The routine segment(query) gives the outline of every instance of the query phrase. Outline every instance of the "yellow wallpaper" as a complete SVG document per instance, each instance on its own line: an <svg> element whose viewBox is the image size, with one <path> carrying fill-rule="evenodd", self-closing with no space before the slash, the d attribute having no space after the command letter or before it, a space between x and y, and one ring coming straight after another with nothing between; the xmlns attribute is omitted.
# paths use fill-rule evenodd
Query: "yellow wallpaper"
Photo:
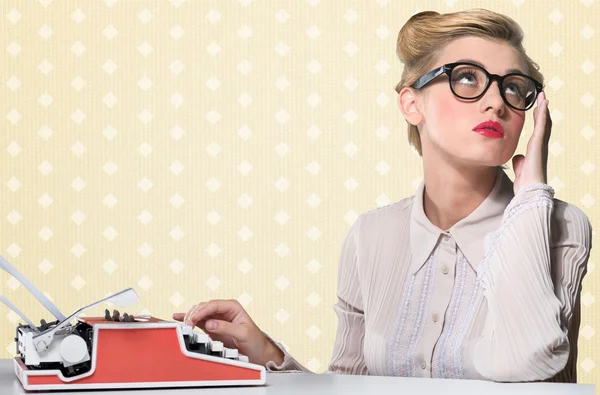
<svg viewBox="0 0 600 395"><path fill-rule="evenodd" d="M516 18L526 31L525 45L546 76L554 126L550 147L549 178L559 198L576 204L590 216L593 226L599 224L598 147L600 79L600 2L594 0L432 1L381 0L205 1L1 1L0 111L2 125L0 251L66 313L131 285L142 298L129 312L145 311L165 319L202 299L238 298L261 328L286 344L300 361L315 371L324 371L330 358L337 321L334 312L337 266L342 239L359 213L411 196L421 177L420 159L406 143L406 124L395 104L394 88L403 69L395 56L395 36L402 25L416 10L433 9L442 12L474 7L490 8ZM580 382L599 382L600 338L594 334L600 323L596 298L600 279L594 269L597 252L593 252L584 286L579 365ZM1 292L37 321L50 316L23 288L5 273L0 273ZM14 351L15 314L0 306L0 357L9 358ZM530 117L524 130L533 127ZM525 138L518 151L524 152Z"/></svg>

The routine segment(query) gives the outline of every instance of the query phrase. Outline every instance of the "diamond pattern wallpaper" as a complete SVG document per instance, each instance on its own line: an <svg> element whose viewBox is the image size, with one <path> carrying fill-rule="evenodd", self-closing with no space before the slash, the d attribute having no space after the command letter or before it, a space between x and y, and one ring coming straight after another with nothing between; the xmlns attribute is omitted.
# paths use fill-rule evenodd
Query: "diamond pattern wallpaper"
<svg viewBox="0 0 600 395"><path fill-rule="evenodd" d="M407 142L406 124L396 104L395 86L403 69L395 54L396 33L412 14L429 8L442 13L481 6L514 17L526 31L525 47L544 72L554 127L549 148L549 181L560 198L581 207L596 227L600 222L599 154L600 108L600 1L592 0L427 0L145 1L107 0L90 2L47 0L1 1L0 111L2 127L0 253L51 299L66 314L119 290L132 286L141 298L128 312L145 312L166 319L200 301L216 298L238 299L265 333L284 343L298 360L317 373L325 370L331 354L337 321L332 307L336 299L336 275L342 240L359 213L411 196L421 179L421 160ZM600 279L595 269L598 253L593 249L582 295L582 318L578 370L581 383L600 383L600 314L597 302ZM36 322L51 317L15 278L2 271L0 292ZM21 318L2 305L0 309L0 357L9 358L15 353L14 331ZM529 114L523 134L529 137L534 124ZM523 138L517 151L524 154L527 138Z"/></svg>

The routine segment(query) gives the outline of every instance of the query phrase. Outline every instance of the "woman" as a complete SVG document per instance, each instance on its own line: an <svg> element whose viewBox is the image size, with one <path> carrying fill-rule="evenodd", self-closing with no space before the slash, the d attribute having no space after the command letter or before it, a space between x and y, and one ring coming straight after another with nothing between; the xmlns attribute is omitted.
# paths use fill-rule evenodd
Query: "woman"
<svg viewBox="0 0 600 395"><path fill-rule="evenodd" d="M408 124L409 140L423 158L424 181L413 197L361 214L344 240L339 266L338 302L334 306L339 322L329 373L480 379L499 381L551 381L576 382L577 341L579 328L579 296L591 246L591 225L582 211L567 203L553 199L553 190L547 183L546 166L551 124L541 73L522 47L522 29L510 18L485 10L473 10L448 14L422 12L413 16L399 32L396 51L405 68L397 88L399 107ZM193 306L187 313L176 313L173 318L199 327L216 339L248 356L251 362L264 365L271 371L306 370L278 344L260 330L237 301L215 300ZM525 154L511 158L516 179L513 185L501 167L514 155L528 110L533 109L534 125Z"/></svg>

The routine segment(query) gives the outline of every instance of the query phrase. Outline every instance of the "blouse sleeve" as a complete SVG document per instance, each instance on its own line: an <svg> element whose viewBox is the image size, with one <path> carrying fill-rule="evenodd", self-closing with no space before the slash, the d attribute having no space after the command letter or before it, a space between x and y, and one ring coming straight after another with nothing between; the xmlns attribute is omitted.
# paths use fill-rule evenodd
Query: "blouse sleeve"
<svg viewBox="0 0 600 395"><path fill-rule="evenodd" d="M482 334L475 348L474 363L479 373L490 380L507 382L547 380L563 370L569 358L569 330L579 330L571 326L578 301L591 247L591 226L585 214L574 206L553 199L554 190L545 184L535 184L522 189L513 199L505 211L500 228L487 238L486 256L477 274L483 285L485 299L488 309Z"/></svg>
<svg viewBox="0 0 600 395"><path fill-rule="evenodd" d="M365 324L357 265L358 230L361 218L360 215L347 234L343 242L338 267L338 289L337 294L338 300L334 307L338 320L338 324L332 359L329 364L327 373L352 374L368 374L363 355L364 328ZM284 353L284 360L281 365L277 365L272 361L268 362L266 366L268 371L309 371L301 365L287 352L281 344L273 341Z"/></svg>

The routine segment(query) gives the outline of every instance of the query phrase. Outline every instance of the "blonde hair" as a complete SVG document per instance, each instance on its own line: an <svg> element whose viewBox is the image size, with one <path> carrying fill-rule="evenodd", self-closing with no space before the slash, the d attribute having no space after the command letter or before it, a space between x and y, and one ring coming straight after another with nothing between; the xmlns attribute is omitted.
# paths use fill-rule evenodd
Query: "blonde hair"
<svg viewBox="0 0 600 395"><path fill-rule="evenodd" d="M402 88L411 86L424 74L430 71L444 47L455 39L466 36L473 36L505 42L511 45L520 52L528 65L529 76L543 84L543 77L539 70L539 66L528 57L522 43L524 36L522 28L510 17L483 9L473 9L452 13L442 14L432 11L425 11L413 15L399 31L396 49L397 54L404 67L400 82L395 86L398 94ZM417 126L408 123L408 140L421 156L422 152L420 137Z"/></svg>

